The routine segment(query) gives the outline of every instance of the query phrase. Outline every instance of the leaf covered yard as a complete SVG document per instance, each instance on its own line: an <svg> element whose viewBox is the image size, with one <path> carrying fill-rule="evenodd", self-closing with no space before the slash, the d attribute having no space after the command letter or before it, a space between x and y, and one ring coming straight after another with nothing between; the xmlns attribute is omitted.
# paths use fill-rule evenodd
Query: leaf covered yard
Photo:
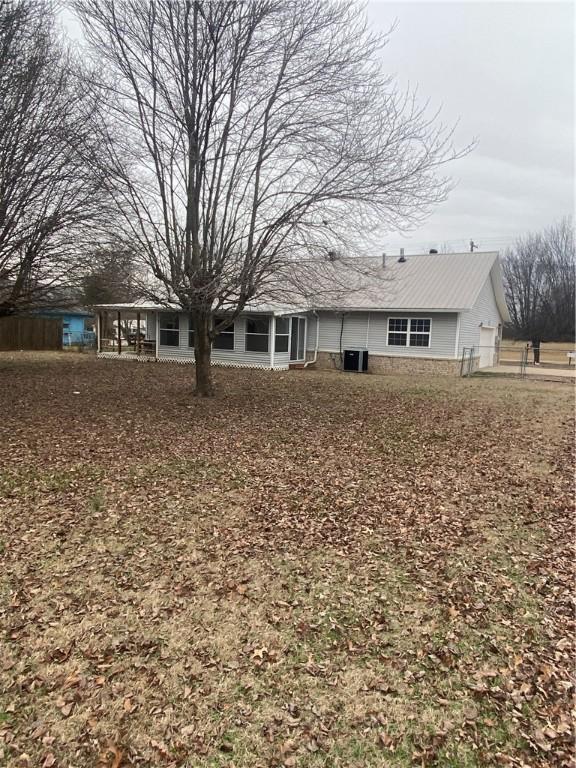
<svg viewBox="0 0 576 768"><path fill-rule="evenodd" d="M329 767L400 766L569 766L573 757L570 706L573 694L572 387L557 384L346 375L328 372L217 371L217 397L208 401L191 398L192 376L188 367L97 361L87 356L4 356L0 359L1 549L0 766L128 766Z"/></svg>

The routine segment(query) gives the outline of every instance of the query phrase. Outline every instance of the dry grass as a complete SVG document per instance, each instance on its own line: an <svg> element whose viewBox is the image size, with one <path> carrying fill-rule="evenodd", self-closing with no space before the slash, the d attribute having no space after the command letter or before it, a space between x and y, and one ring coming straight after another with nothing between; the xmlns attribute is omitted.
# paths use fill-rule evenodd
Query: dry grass
<svg viewBox="0 0 576 768"><path fill-rule="evenodd" d="M567 352L576 350L576 346L567 342L546 342L541 344L540 353L540 361L542 365L556 365L569 366L569 361L567 357ZM519 362L523 350L528 342L522 341L503 340L502 345L502 349L500 357L501 362ZM531 350L528 356L528 362L531 363L533 359Z"/></svg>
<svg viewBox="0 0 576 768"><path fill-rule="evenodd" d="M191 399L191 368L98 361L86 355L0 355L2 429L1 615L6 634L0 661L0 764L15 766L208 766L249 767L568 765L571 755L569 720L572 462L569 455L573 393L558 384L346 375L334 373L218 371L218 397L208 402Z"/></svg>

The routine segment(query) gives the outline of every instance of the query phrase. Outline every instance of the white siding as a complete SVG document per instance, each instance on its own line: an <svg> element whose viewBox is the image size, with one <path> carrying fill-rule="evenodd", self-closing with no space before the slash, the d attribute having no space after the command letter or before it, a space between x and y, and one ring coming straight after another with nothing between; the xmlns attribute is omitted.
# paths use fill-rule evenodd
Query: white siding
<svg viewBox="0 0 576 768"><path fill-rule="evenodd" d="M461 313L460 318L460 331L458 347L458 354L461 355L464 347L478 347L480 340L480 325L493 326L497 328L502 321L501 316L496 303L494 290L491 278L489 275L472 309Z"/></svg>
<svg viewBox="0 0 576 768"><path fill-rule="evenodd" d="M396 312L392 313L376 312L365 313L361 312L345 314L342 321L342 314L333 312L320 312L320 351L340 352L340 335L342 331L342 350L350 348L368 348L370 353L391 356L454 358L457 328L457 313L418 313ZM431 340L430 347L410 347L388 346L387 341L388 317L425 318L431 319Z"/></svg>
<svg viewBox="0 0 576 768"><path fill-rule="evenodd" d="M275 352L274 357L274 368L287 368L290 362L289 356L289 352Z"/></svg>
<svg viewBox="0 0 576 768"><path fill-rule="evenodd" d="M306 350L309 351L314 351L316 343L317 324L317 320L315 316L310 313L307 317L307 327Z"/></svg>
<svg viewBox="0 0 576 768"><path fill-rule="evenodd" d="M320 325L319 330L319 350L324 351L339 351L339 340L340 316L334 313L324 312L318 313L318 321Z"/></svg>
<svg viewBox="0 0 576 768"><path fill-rule="evenodd" d="M245 335L246 323L244 317L238 317L234 324L234 350L228 350L212 349L212 362L230 365L242 365L254 367L270 368L271 357L269 352L259 352L245 351ZM179 347L159 345L159 358L190 362L194 360L194 349L188 345L189 316L185 313L179 313ZM274 367L288 367L288 353L284 354L275 356Z"/></svg>

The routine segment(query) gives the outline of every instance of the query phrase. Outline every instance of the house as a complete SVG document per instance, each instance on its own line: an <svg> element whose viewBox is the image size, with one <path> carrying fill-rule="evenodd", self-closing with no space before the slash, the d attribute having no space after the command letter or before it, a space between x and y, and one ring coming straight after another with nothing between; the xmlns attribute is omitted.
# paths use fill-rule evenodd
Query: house
<svg viewBox="0 0 576 768"><path fill-rule="evenodd" d="M214 340L212 358L214 364L285 370L290 367L342 368L345 350L368 350L368 371L378 372L458 374L464 355L473 369L494 366L503 323L509 318L504 296L501 269L497 252L430 254L372 259L354 259L293 265L297 280L279 279L267 287L267 294L249 306ZM141 302L134 304L98 306L98 356L103 357L124 357L194 363L194 331L192 318L174 306ZM135 319L137 328L147 327L143 340L129 346L120 338L109 338L126 318Z"/></svg>
<svg viewBox="0 0 576 768"><path fill-rule="evenodd" d="M93 312L85 308L73 306L67 306L63 307L52 307L37 309L30 314L41 317L61 319L62 323L62 342L64 347L75 346L94 346L96 341L96 334L94 330L94 326L95 320Z"/></svg>

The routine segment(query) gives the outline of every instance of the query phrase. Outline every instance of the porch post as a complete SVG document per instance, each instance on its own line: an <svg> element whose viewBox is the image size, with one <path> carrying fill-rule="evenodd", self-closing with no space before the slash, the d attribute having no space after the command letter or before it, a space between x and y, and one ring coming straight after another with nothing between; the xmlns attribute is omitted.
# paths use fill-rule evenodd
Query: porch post
<svg viewBox="0 0 576 768"><path fill-rule="evenodd" d="M98 312L96 320L97 320L96 324L97 342L96 349L99 354L102 350L102 313Z"/></svg>
<svg viewBox="0 0 576 768"><path fill-rule="evenodd" d="M159 312L155 312L156 334L156 344L155 355L157 361L159 358L160 334Z"/></svg>
<svg viewBox="0 0 576 768"><path fill-rule="evenodd" d="M270 366L272 370L274 367L275 345L275 334L276 320L275 315L272 314L269 327L270 341Z"/></svg>
<svg viewBox="0 0 576 768"><path fill-rule="evenodd" d="M139 355L140 353L140 348L141 344L140 339L140 329L141 317L140 312L137 312L136 317L137 321L136 338L136 354Z"/></svg>
<svg viewBox="0 0 576 768"><path fill-rule="evenodd" d="M118 355L122 354L121 353L121 313L119 310L117 313L117 333L118 351Z"/></svg>

